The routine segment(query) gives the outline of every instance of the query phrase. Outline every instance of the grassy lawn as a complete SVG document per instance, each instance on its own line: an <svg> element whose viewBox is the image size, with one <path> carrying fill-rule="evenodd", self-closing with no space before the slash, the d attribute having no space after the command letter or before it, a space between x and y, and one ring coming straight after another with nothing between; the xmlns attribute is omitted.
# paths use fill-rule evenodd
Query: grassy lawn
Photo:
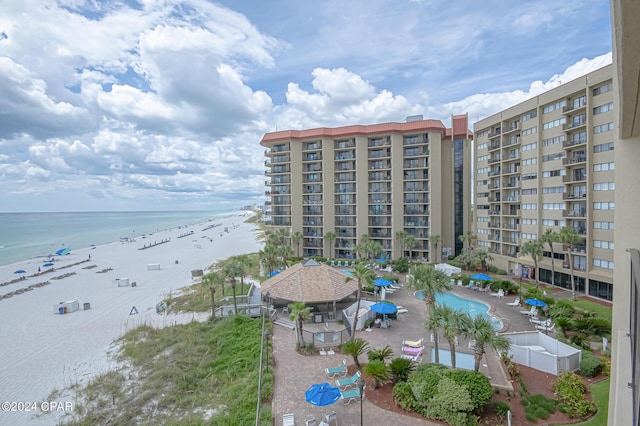
<svg viewBox="0 0 640 426"><path fill-rule="evenodd" d="M588 300L580 299L572 303L577 307L588 311L593 312L598 316L609 320L610 322L612 319L612 308L608 306L604 306L594 302Z"/></svg>
<svg viewBox="0 0 640 426"><path fill-rule="evenodd" d="M599 426L607 424L608 412L609 393L610 379L608 379L591 385L590 390L592 397L598 408L596 415L587 421L575 426Z"/></svg>
<svg viewBox="0 0 640 426"><path fill-rule="evenodd" d="M77 389L76 409L72 419L66 419L65 425L123 424L204 425L232 426L254 424L255 420L262 334L260 320L239 316L228 320L180 325L158 329L142 326L130 331L120 339L119 367L97 377L84 388ZM271 368L263 377L261 392L262 409L259 424L263 426L272 424L270 401L273 393L273 373Z"/></svg>

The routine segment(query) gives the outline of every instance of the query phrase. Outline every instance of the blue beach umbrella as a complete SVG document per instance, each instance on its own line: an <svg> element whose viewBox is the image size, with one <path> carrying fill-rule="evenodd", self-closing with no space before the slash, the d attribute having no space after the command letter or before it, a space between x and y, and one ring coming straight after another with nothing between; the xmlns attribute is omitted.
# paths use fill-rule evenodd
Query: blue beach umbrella
<svg viewBox="0 0 640 426"><path fill-rule="evenodd" d="M54 266L54 264L50 262L43 264L44 267L47 267Z"/></svg>
<svg viewBox="0 0 640 426"><path fill-rule="evenodd" d="M382 287L386 287L390 286L393 282L390 280L383 278L376 278L373 283L375 286Z"/></svg>
<svg viewBox="0 0 640 426"><path fill-rule="evenodd" d="M25 270L21 269L19 270L17 270L13 273L16 274L25 274L26 272Z"/></svg>
<svg viewBox="0 0 640 426"><path fill-rule="evenodd" d="M379 302L370 306L370 309L375 312L378 313L385 315L389 314L393 314L397 312L397 306L394 304L386 302Z"/></svg>
<svg viewBox="0 0 640 426"><path fill-rule="evenodd" d="M313 384L305 393L306 401L316 406L325 406L333 404L340 398L340 390L336 387L329 384L325 382L320 384Z"/></svg>
<svg viewBox="0 0 640 426"><path fill-rule="evenodd" d="M548 305L544 302L540 300L536 299L528 299L524 301L526 304L538 307L544 307Z"/></svg>
<svg viewBox="0 0 640 426"><path fill-rule="evenodd" d="M477 274L471 275L470 278L475 280L482 281L491 281L493 278L490 276L483 273L479 273Z"/></svg>

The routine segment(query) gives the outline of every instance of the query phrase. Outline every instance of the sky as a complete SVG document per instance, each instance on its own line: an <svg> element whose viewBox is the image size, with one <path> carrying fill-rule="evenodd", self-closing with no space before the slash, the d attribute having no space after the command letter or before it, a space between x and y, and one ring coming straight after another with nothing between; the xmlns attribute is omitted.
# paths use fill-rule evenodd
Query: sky
<svg viewBox="0 0 640 426"><path fill-rule="evenodd" d="M224 210L265 201L264 148L258 144L267 131L404 121L407 116L421 114L427 119L439 119L449 127L451 115L468 113L471 123L611 63L611 29L609 0L351 0L347 1L269 0L228 0L217 2L202 0L26 0L0 2L0 211Z"/></svg>

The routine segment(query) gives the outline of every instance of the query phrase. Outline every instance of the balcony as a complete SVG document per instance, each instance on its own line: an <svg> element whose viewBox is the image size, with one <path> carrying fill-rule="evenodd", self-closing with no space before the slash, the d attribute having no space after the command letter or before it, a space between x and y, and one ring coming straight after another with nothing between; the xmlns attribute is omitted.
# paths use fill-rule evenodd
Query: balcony
<svg viewBox="0 0 640 426"><path fill-rule="evenodd" d="M488 136L489 140L490 139L500 136L501 132L501 128L498 127L498 128L493 129L493 130Z"/></svg>
<svg viewBox="0 0 640 426"><path fill-rule="evenodd" d="M520 224L517 224L505 223L503 227L505 229L519 231L520 229Z"/></svg>
<svg viewBox="0 0 640 426"><path fill-rule="evenodd" d="M565 165L577 164L579 163L586 162L586 154L579 154L575 155L572 155L568 157L563 159L562 164Z"/></svg>
<svg viewBox="0 0 640 426"><path fill-rule="evenodd" d="M501 200L500 196L489 196L488 199L488 201L493 203L498 202L502 201Z"/></svg>
<svg viewBox="0 0 640 426"><path fill-rule="evenodd" d="M521 138L522 137L518 136L514 138L509 138L509 140L507 141L505 141L504 146L507 147L505 146L517 145L521 143Z"/></svg>
<svg viewBox="0 0 640 426"><path fill-rule="evenodd" d="M500 156L496 156L489 159L489 164L491 164L496 163L501 161L501 160Z"/></svg>
<svg viewBox="0 0 640 426"><path fill-rule="evenodd" d="M489 224L489 228L499 228L501 227L500 222L501 221L490 221Z"/></svg>
<svg viewBox="0 0 640 426"><path fill-rule="evenodd" d="M506 188L516 188L520 187L520 181L510 181L503 186Z"/></svg>
<svg viewBox="0 0 640 426"><path fill-rule="evenodd" d="M567 131L577 129L586 126L586 119L584 120L574 121L572 122L563 124L562 127L563 131Z"/></svg>
<svg viewBox="0 0 640 426"><path fill-rule="evenodd" d="M500 237L499 234L492 234L487 238L491 241L500 241Z"/></svg>
<svg viewBox="0 0 640 426"><path fill-rule="evenodd" d="M488 150L491 151L497 150L501 148L501 144L500 141L496 141L498 142L494 142L490 144L489 145Z"/></svg>
<svg viewBox="0 0 640 426"><path fill-rule="evenodd" d="M344 152L337 152L334 158L336 161L345 160L350 160L355 158L355 154L351 152L348 151Z"/></svg>
<svg viewBox="0 0 640 426"><path fill-rule="evenodd" d="M586 192L584 193L580 193L576 194L572 193L565 193L567 192L563 193L563 200L568 201L584 201L584 200L587 196Z"/></svg>
<svg viewBox="0 0 640 426"><path fill-rule="evenodd" d="M289 144L285 145L277 145L273 147L270 149L266 149L265 151L265 155L271 155L275 153L286 152L288 152L290 149L288 145Z"/></svg>
<svg viewBox="0 0 640 426"><path fill-rule="evenodd" d="M586 208L582 209L576 210L563 210L563 215L564 217L573 218L586 218Z"/></svg>
<svg viewBox="0 0 640 426"><path fill-rule="evenodd" d="M587 174L585 173L572 173L569 175L563 176L563 182L566 183L579 182L586 181L587 179Z"/></svg>
<svg viewBox="0 0 640 426"><path fill-rule="evenodd" d="M577 105L572 104L564 106L562 110L563 114L566 114L578 112L586 108L586 101L583 102L581 102Z"/></svg>
<svg viewBox="0 0 640 426"><path fill-rule="evenodd" d="M571 139L563 141L563 148L567 148L575 146L583 145L587 143L587 141L586 137L582 138L583 137L575 139Z"/></svg>
<svg viewBox="0 0 640 426"><path fill-rule="evenodd" d="M334 147L335 145L335 149L343 149L354 148L355 146L355 140L343 140L341 141L336 141Z"/></svg>
<svg viewBox="0 0 640 426"><path fill-rule="evenodd" d="M317 218L315 219L304 219L303 221L303 225L306 226L322 226L322 218Z"/></svg>

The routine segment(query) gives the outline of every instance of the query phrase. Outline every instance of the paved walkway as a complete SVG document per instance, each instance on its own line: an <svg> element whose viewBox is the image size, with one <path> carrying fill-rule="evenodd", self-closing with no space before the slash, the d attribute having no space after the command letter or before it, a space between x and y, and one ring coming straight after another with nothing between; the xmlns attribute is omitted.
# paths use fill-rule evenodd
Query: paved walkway
<svg viewBox="0 0 640 426"><path fill-rule="evenodd" d="M298 354L295 349L296 341L295 331L274 325L273 340L273 351L275 362L275 378L272 410L276 426L282 424L282 415L286 413L294 413L296 425L304 425L305 416L309 414L320 420L321 408L313 406L305 401L305 392L312 384L326 382L335 384L335 380L327 378L324 368L337 366L345 358L348 366L353 364L352 358L339 354L322 356L318 355L308 356ZM430 334L424 328L424 302L414 297L409 289L402 289L388 296L388 300L408 309L408 313L399 315L399 319L393 322L392 327L385 329L374 329L370 332L361 331L356 334L367 340L371 348L380 349L389 344L397 357L401 352L402 340L418 340L422 337L426 343L427 349L423 362L431 362L430 349L434 345L430 341ZM463 297L477 300L490 305L492 314L505 320L506 331L530 331L535 329L525 316L519 313L524 307L509 307L505 303L513 301L514 297L503 298L499 299L488 294L463 288L455 287L453 291ZM440 424L407 416L382 409L369 402L365 397L363 404L363 416L364 424L405 425L433 425ZM488 349L480 369L491 381L493 385L509 389L511 384L499 358L492 350ZM340 401L326 408L328 412L335 410L341 425L352 425L360 423L360 405L357 401L346 406ZM466 341L460 339L456 351L472 353ZM448 349L448 342L440 340L440 348ZM367 361L366 354L361 357L361 363Z"/></svg>

